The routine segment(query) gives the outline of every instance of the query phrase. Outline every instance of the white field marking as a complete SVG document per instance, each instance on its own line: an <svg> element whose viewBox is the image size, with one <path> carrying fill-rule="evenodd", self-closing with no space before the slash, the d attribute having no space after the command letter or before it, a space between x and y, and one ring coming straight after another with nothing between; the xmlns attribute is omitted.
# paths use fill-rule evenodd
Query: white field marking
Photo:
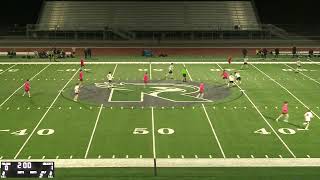
<svg viewBox="0 0 320 180"><path fill-rule="evenodd" d="M28 159L31 159L31 156L28 156Z"/></svg>
<svg viewBox="0 0 320 180"><path fill-rule="evenodd" d="M264 116L260 111L256 105L255 105L251 99L244 90L243 92L243 93L246 97L256 110L262 118L271 129L278 138L290 153L295 159L296 157L295 155L288 146L279 135L272 126L267 120ZM235 85L241 90L243 90L238 84ZM220 65L216 64L221 68L222 69Z"/></svg>
<svg viewBox="0 0 320 180"><path fill-rule="evenodd" d="M212 155L209 155L210 160L212 157Z"/></svg>
<svg viewBox="0 0 320 180"><path fill-rule="evenodd" d="M114 68L112 73L112 77L114 77L116 70L118 66L118 64L116 64Z"/></svg>
<svg viewBox="0 0 320 180"><path fill-rule="evenodd" d="M0 159L3 159L3 156L0 156Z"/></svg>
<svg viewBox="0 0 320 180"><path fill-rule="evenodd" d="M73 79L80 69L80 67L73 75L69 80L59 92L47 110L43 115L33 130L28 137L19 150L15 156L14 159L18 159L17 158L26 145L28 143L32 136L35 132L36 130L44 119L57 100L60 96L63 91Z"/></svg>
<svg viewBox="0 0 320 180"><path fill-rule="evenodd" d="M196 155L195 154L195 158L198 159L198 156Z"/></svg>
<svg viewBox="0 0 320 180"><path fill-rule="evenodd" d="M265 155L265 158L269 158L269 156L267 155Z"/></svg>
<svg viewBox="0 0 320 180"><path fill-rule="evenodd" d="M226 158L228 159L220 158L203 158L199 159L193 158L157 158L157 166L160 167L320 167L320 158ZM96 167L154 167L153 158L142 158L144 159L136 158L126 159L124 158L112 159L107 159L46 159L46 161L51 161L55 163L55 168L73 168ZM22 161L28 161L27 159L23 159L13 160L6 159L6 161L11 161L15 162ZM42 162L42 159L34 159L31 161L38 162Z"/></svg>
<svg viewBox="0 0 320 180"><path fill-rule="evenodd" d="M184 159L185 158L184 155L181 155L181 158Z"/></svg>
<svg viewBox="0 0 320 180"><path fill-rule="evenodd" d="M0 107L2 107L10 98L24 86L24 84L23 84L15 90L11 95L0 104ZM30 80L32 80L37 76L51 65L52 64L49 64L46 66L36 74L28 80L32 81Z"/></svg>
<svg viewBox="0 0 320 180"><path fill-rule="evenodd" d="M208 114L204 105L203 103L202 106L208 121L212 131L216 140L220 150L223 157L224 158L226 158L225 154L218 138L212 124Z"/></svg>
<svg viewBox="0 0 320 180"><path fill-rule="evenodd" d="M152 118L151 116L152 122L152 138L153 152L153 158L156 159L156 148L155 150L156 145L154 144L156 144L155 139L155 131L154 116L154 107L151 107L151 114Z"/></svg>
<svg viewBox="0 0 320 180"><path fill-rule="evenodd" d="M42 159L45 159L45 156L42 156Z"/></svg>
<svg viewBox="0 0 320 180"><path fill-rule="evenodd" d="M149 72L150 80L152 80L152 64L150 60L149 67Z"/></svg>
<svg viewBox="0 0 320 180"><path fill-rule="evenodd" d="M251 158L255 158L252 154L251 157Z"/></svg>
<svg viewBox="0 0 320 180"><path fill-rule="evenodd" d="M74 157L71 155L70 158L71 159Z"/></svg>
<svg viewBox="0 0 320 180"><path fill-rule="evenodd" d="M141 154L139 157L140 159L144 157L142 156Z"/></svg>
<svg viewBox="0 0 320 180"><path fill-rule="evenodd" d="M56 156L56 159L59 159L59 156Z"/></svg>
<svg viewBox="0 0 320 180"><path fill-rule="evenodd" d="M117 62L113 61L115 62L87 62L87 64L135 64L139 65L143 64L145 65L149 65L150 63L151 62L138 62L140 61L131 62ZM223 61L213 62L215 61L201 62L193 62L189 61L191 62L175 62L175 64L200 64L206 65L211 64L209 65L220 64L228 64L228 62ZM51 64L51 62L8 62L1 62L0 64L18 64L16 65L23 64L36 65ZM261 62L255 61L257 62L250 62L250 64L296 64L296 62L273 62L275 61L270 62L260 61ZM58 64L58 65L62 64L63 65L67 64L72 65L79 64L76 62L56 62L53 64ZM162 64L166 65L171 63L173 62L166 62L160 61L158 62L152 62L151 63L152 64ZM313 62L302 62L302 64L319 64L320 66L320 62L316 62L312 61ZM238 64L242 65L244 63L242 62L232 62L232 64Z"/></svg>
<svg viewBox="0 0 320 180"><path fill-rule="evenodd" d="M115 157L115 155L113 155L112 158L113 160Z"/></svg>
<svg viewBox="0 0 320 180"><path fill-rule="evenodd" d="M4 130L0 130L0 132L9 132L10 130L11 129L8 129Z"/></svg>
<svg viewBox="0 0 320 180"><path fill-rule="evenodd" d="M282 155L279 155L279 158L283 158Z"/></svg>
<svg viewBox="0 0 320 180"><path fill-rule="evenodd" d="M169 154L167 157L167 158L171 158Z"/></svg>
<svg viewBox="0 0 320 180"><path fill-rule="evenodd" d="M183 65L186 69L186 71L190 79L190 81L194 81L193 80L188 70L185 65L185 63L183 63Z"/></svg>
<svg viewBox="0 0 320 180"><path fill-rule="evenodd" d="M239 154L238 156L237 154L237 158L240 158Z"/></svg>
<svg viewBox="0 0 320 180"><path fill-rule="evenodd" d="M128 157L130 156L126 155L126 159L130 158Z"/></svg>
<svg viewBox="0 0 320 180"><path fill-rule="evenodd" d="M103 108L103 104L101 104L100 107L99 113L98 113L94 127L89 141L86 152L84 158L86 159L88 155L91 145L96 129L98 122L100 118L101 113Z"/></svg>
<svg viewBox="0 0 320 180"><path fill-rule="evenodd" d="M99 154L98 159L101 159L101 155L100 156Z"/></svg>
<svg viewBox="0 0 320 180"><path fill-rule="evenodd" d="M11 69L13 67L17 65L18 64L15 64L6 69L1 72L0 71L0 75Z"/></svg>
<svg viewBox="0 0 320 180"><path fill-rule="evenodd" d="M310 155L307 155L308 158L311 158Z"/></svg>
<svg viewBox="0 0 320 180"><path fill-rule="evenodd" d="M309 76L301 72L298 73L306 77L311 80L320 85L320 82ZM294 69L292 67L286 64L283 64L286 66L292 69Z"/></svg>
<svg viewBox="0 0 320 180"><path fill-rule="evenodd" d="M271 77L267 74L252 64L249 64L252 66L260 72L266 76L275 83L285 90L293 97L305 107L305 108L310 109L307 105L306 105L298 98L291 92L285 87ZM313 113L319 120L320 118L316 113L311 110L312 114Z"/></svg>

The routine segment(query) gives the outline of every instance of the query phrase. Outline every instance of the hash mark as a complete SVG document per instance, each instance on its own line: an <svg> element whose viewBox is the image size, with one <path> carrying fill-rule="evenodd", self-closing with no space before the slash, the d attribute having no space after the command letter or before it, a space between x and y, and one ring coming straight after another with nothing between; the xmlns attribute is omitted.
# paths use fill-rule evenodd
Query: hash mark
<svg viewBox="0 0 320 180"><path fill-rule="evenodd" d="M212 158L212 155L209 155L209 158Z"/></svg>
<svg viewBox="0 0 320 180"><path fill-rule="evenodd" d="M269 158L268 155L265 155L266 158Z"/></svg>
<svg viewBox="0 0 320 180"><path fill-rule="evenodd" d="M0 159L3 159L3 156L0 156Z"/></svg>
<svg viewBox="0 0 320 180"><path fill-rule="evenodd" d="M251 158L255 158L252 154L251 157Z"/></svg>
<svg viewBox="0 0 320 180"><path fill-rule="evenodd" d="M171 158L169 154L167 157L167 158Z"/></svg>
<svg viewBox="0 0 320 180"><path fill-rule="evenodd" d="M128 154L127 156L126 154L126 158L129 158Z"/></svg>
<svg viewBox="0 0 320 180"><path fill-rule="evenodd" d="M181 158L184 158L184 155L181 155Z"/></svg>
<svg viewBox="0 0 320 180"><path fill-rule="evenodd" d="M283 158L282 155L279 155L280 158Z"/></svg>
<svg viewBox="0 0 320 180"><path fill-rule="evenodd" d="M42 156L42 159L45 159L45 156Z"/></svg>
<svg viewBox="0 0 320 180"><path fill-rule="evenodd" d="M114 160L115 156L115 155L113 155L112 157Z"/></svg>
<svg viewBox="0 0 320 180"><path fill-rule="evenodd" d="M31 159L31 156L28 156L28 159Z"/></svg>
<svg viewBox="0 0 320 180"><path fill-rule="evenodd" d="M59 156L56 156L56 159L59 159Z"/></svg>
<svg viewBox="0 0 320 180"><path fill-rule="evenodd" d="M307 155L308 158L311 158L310 155Z"/></svg>
<svg viewBox="0 0 320 180"><path fill-rule="evenodd" d="M74 157L71 155L70 158L71 159Z"/></svg>
<svg viewBox="0 0 320 180"><path fill-rule="evenodd" d="M101 155L99 155L98 158L99 160L101 157Z"/></svg>
<svg viewBox="0 0 320 180"><path fill-rule="evenodd" d="M198 156L196 154L195 157L196 158L198 159Z"/></svg>
<svg viewBox="0 0 320 180"><path fill-rule="evenodd" d="M237 158L240 158L239 154L238 156L237 154Z"/></svg>
<svg viewBox="0 0 320 180"><path fill-rule="evenodd" d="M139 158L142 159L142 155L140 155Z"/></svg>

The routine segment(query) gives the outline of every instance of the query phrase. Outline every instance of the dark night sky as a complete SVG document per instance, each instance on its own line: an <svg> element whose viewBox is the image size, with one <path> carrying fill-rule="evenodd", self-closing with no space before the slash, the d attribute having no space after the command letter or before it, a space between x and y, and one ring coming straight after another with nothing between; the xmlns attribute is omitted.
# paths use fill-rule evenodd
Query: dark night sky
<svg viewBox="0 0 320 180"><path fill-rule="evenodd" d="M320 24L320 17L319 13L320 9L319 3L315 4L318 0L259 0L255 0L258 11L260 18L263 23L278 24ZM29 24L36 23L38 12L41 8L41 4L43 0L1 0L2 6L0 13L1 21L1 25L8 24Z"/></svg>

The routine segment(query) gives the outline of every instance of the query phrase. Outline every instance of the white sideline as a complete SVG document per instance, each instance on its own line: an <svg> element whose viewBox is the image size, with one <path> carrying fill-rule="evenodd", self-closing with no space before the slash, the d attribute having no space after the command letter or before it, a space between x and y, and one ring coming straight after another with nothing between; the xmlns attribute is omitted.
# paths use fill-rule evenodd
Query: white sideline
<svg viewBox="0 0 320 180"><path fill-rule="evenodd" d="M15 64L13 65L1 72L0 71L0 75L4 73L13 67L17 65L18 64Z"/></svg>
<svg viewBox="0 0 320 180"><path fill-rule="evenodd" d="M226 158L225 154L223 150L219 140L213 127L212 123L208 114L204 105L203 103L202 106L208 121L212 131L217 142L219 148L224 159L225 158Z"/></svg>
<svg viewBox="0 0 320 180"><path fill-rule="evenodd" d="M291 92L285 87L271 77L267 74L252 64L250 65L252 66L267 77L271 80L277 84L282 88L285 90L293 97L305 107L305 108L309 109L311 109L307 106L298 98ZM319 120L320 118L315 112L311 111Z"/></svg>
<svg viewBox="0 0 320 180"><path fill-rule="evenodd" d="M194 81L193 80L188 70L185 65L185 63L183 63L183 65L186 69L186 71L190 79L190 81Z"/></svg>
<svg viewBox="0 0 320 180"><path fill-rule="evenodd" d="M304 76L318 84L320 84L320 82L309 76L300 71L299 72L300 74ZM283 64L286 66L294 70L296 70L290 66L286 64Z"/></svg>
<svg viewBox="0 0 320 180"><path fill-rule="evenodd" d="M97 116L95 124L90 138L87 148L84 158L86 159L88 155L91 145L96 129L98 122L100 118L101 113L103 108L103 104L101 104L99 112Z"/></svg>
<svg viewBox="0 0 320 180"><path fill-rule="evenodd" d="M177 159L173 158L169 159L159 158L157 160L157 167L320 167L320 158L239 158L226 158L228 159L220 158L211 158L213 159L205 158L193 158ZM15 162L19 161L36 162L55 162L55 168L85 168L94 167L94 168L103 167L154 167L153 158L147 158L143 159L137 158L133 158L131 159L44 159L17 159L13 160L9 159L4 159L0 160L0 162L8 162L6 161Z"/></svg>
<svg viewBox="0 0 320 180"><path fill-rule="evenodd" d="M14 158L14 159L18 159L17 158L23 149L31 138L33 134L34 134L36 130L39 126L50 110L59 97L63 91L67 86L73 79L78 72L79 72L80 68L79 68L69 80L59 92L58 94L53 101L47 110L37 124L26 140L17 153Z"/></svg>
<svg viewBox="0 0 320 180"><path fill-rule="evenodd" d="M155 143L156 145L155 138L155 130L154 115L154 109L155 108L151 107L152 124L152 138L153 152L153 156L154 160L155 160L157 156L156 155L156 147Z"/></svg>
<svg viewBox="0 0 320 180"><path fill-rule="evenodd" d="M24 86L24 84L23 84L15 90L9 97L0 104L0 107L2 107L12 96ZM46 69L48 68L46 67L48 67L52 64L49 64L40 71L28 80L32 81L30 80L32 80L42 72Z"/></svg>
<svg viewBox="0 0 320 180"><path fill-rule="evenodd" d="M237 84L236 85L243 93L246 97L256 110L266 123L271 129L273 132L282 143L285 147L290 153L294 158L296 158L295 154L292 151L279 135L272 126L266 119L264 116L253 102L251 99L243 89ZM218 65L221 70L222 68L221 66L217 64Z"/></svg>
<svg viewBox="0 0 320 180"><path fill-rule="evenodd" d="M149 72L150 80L152 80L152 63L150 61L149 66Z"/></svg>
<svg viewBox="0 0 320 180"><path fill-rule="evenodd" d="M0 64L18 64L16 65L23 64L66 64L77 65L80 63L76 62L53 62L55 63L49 62L0 62ZM146 65L150 64L150 62L137 62L139 61L133 62L119 62L113 61L115 62L86 62L86 64L146 64ZM205 62L198 61L196 62L184 62L180 61L182 62L174 62L176 64L208 64L212 65L217 64L228 64L227 62L221 61L215 62L217 61ZM249 64L296 64L296 62L268 62L262 61L264 62L259 61L261 62L249 62ZM164 62L160 61L158 62L151 62L152 65L153 64L171 64L172 62ZM312 61L313 62L302 62L302 64L319 64L320 66L320 62L316 62ZM242 66L243 62L232 62L232 64L241 64Z"/></svg>

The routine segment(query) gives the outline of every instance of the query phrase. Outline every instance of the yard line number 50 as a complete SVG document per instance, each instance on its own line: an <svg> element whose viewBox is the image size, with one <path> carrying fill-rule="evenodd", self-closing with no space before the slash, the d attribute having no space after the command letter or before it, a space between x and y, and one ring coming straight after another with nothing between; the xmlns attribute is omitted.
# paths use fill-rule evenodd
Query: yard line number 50
<svg viewBox="0 0 320 180"><path fill-rule="evenodd" d="M159 128L157 132L162 135L169 135L174 134L175 131L173 129L169 128ZM135 128L133 132L133 134L138 135L144 135L149 134L149 132L148 128Z"/></svg>

